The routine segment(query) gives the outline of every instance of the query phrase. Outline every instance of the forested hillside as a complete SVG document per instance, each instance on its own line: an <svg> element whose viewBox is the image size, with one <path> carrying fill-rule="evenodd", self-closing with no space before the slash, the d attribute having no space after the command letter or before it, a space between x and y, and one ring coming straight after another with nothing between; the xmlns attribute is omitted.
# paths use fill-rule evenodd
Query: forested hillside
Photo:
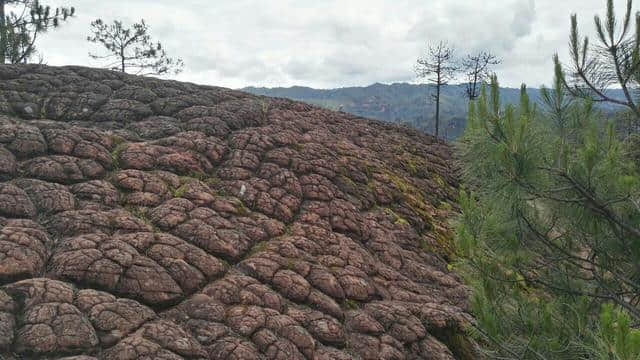
<svg viewBox="0 0 640 360"><path fill-rule="evenodd" d="M297 86L286 88L247 87L241 90L255 94L276 97L282 97L310 103L334 110L339 110L361 116L397 123L403 123L427 132L432 132L434 127L433 116L435 105L430 95L433 90L433 86L425 84L410 84L406 83L384 84L376 83L365 87L349 87L334 89L316 89ZM464 85L449 85L443 87L441 103L442 135L449 139L455 139L463 132L468 105L464 93ZM519 90L511 88L501 88L501 94L506 103L514 103L518 101ZM538 89L531 89L532 97L537 99Z"/></svg>
<svg viewBox="0 0 640 360"><path fill-rule="evenodd" d="M339 110L361 116L397 123L403 123L429 133L433 132L435 104L430 95L434 89L433 85L401 83L387 84L376 83L365 87L349 87L333 89L315 89L307 87L295 86L287 88L279 87L274 88L256 87L249 87L242 89L253 94L287 98L305 102L334 110ZM464 85L448 85L443 87L441 103L442 136L450 140L456 139L462 134L465 125L468 107L468 101L463 95L465 89ZM517 104L519 100L519 89L503 87L500 90L500 96L504 104ZM540 102L540 90L535 88L529 88L528 93L533 102ZM613 97L622 97L621 90L610 90ZM614 109L612 105L606 104L605 109Z"/></svg>

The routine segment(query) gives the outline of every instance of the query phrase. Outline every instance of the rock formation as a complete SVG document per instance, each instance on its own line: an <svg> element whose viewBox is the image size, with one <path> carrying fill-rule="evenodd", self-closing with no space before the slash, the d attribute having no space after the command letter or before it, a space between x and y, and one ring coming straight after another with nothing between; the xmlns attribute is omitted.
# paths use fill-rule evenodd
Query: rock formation
<svg viewBox="0 0 640 360"><path fill-rule="evenodd" d="M463 330L470 318L466 310L467 292L459 277L448 269L452 235L447 223L453 208L457 185L447 145L411 130L282 99L259 97L227 89L146 78L90 68L0 65L0 359L448 359L472 357Z"/></svg>

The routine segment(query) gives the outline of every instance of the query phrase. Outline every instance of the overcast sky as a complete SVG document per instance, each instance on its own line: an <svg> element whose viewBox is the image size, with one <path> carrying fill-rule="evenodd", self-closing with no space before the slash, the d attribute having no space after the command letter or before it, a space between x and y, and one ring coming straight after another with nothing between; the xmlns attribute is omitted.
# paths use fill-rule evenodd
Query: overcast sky
<svg viewBox="0 0 640 360"><path fill-rule="evenodd" d="M524 82L533 88L550 81L552 74L552 55L557 52L566 60L570 13L577 12L582 33L593 33L593 15L604 11L606 0L235 0L42 0L45 4L75 6L77 16L61 28L43 36L38 44L48 65L72 64L98 66L102 64L88 57L88 51L99 52L100 48L86 41L91 21L99 17L106 21L121 20L129 24L143 17L150 26L152 37L162 43L170 55L181 57L185 63L185 72L173 77L179 80L236 88L252 85L269 87L300 85L321 88L368 85L373 83L416 82L413 67L417 57L424 53L427 43L445 40L456 48L458 55L483 49L490 51L504 60L496 69L502 85L516 87ZM617 9L621 17L625 1L616 0Z"/></svg>

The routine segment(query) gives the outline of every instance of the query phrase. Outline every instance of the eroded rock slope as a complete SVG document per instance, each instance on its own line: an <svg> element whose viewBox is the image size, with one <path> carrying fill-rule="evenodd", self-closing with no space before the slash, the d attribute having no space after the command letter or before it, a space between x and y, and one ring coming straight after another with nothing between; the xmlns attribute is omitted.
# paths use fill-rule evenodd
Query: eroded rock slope
<svg viewBox="0 0 640 360"><path fill-rule="evenodd" d="M0 66L0 359L36 358L49 359L447 359L469 357L462 330L469 318L465 307L467 292L459 277L447 270L451 234L446 225L458 186L449 161L450 148L414 131L281 99L262 98L226 89L131 76L107 71L77 67L11 66Z"/></svg>

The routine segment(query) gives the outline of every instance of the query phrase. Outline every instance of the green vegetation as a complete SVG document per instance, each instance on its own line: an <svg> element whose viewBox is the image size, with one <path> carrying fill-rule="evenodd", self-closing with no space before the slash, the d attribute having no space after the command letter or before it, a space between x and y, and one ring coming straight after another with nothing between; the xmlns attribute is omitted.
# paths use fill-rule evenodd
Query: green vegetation
<svg viewBox="0 0 640 360"><path fill-rule="evenodd" d="M205 180L209 179L209 178L206 173L205 173L201 171L193 171L189 173L190 174L186 177L196 179L204 182Z"/></svg>
<svg viewBox="0 0 640 360"><path fill-rule="evenodd" d="M214 176L208 176L203 173L195 173L191 175L201 181L202 181L210 187L219 196L227 196L228 193L223 186L222 180Z"/></svg>
<svg viewBox="0 0 640 360"><path fill-rule="evenodd" d="M137 218L141 220L146 224L148 225L152 225L152 224L150 220L147 216L147 208L143 206L138 206L128 205L124 207L130 214Z"/></svg>
<svg viewBox="0 0 640 360"><path fill-rule="evenodd" d="M123 72L132 72L138 75L163 75L171 73L176 74L182 71L184 65L182 60L168 57L160 42L153 42L149 34L149 27L142 18L139 23L135 23L129 28L124 27L121 21L116 20L111 24L107 24L101 19L97 19L91 23L91 36L86 38L90 42L102 45L106 50L106 55L97 55L90 53L89 56L94 59L98 59L106 61L105 67L109 69Z"/></svg>
<svg viewBox="0 0 640 360"><path fill-rule="evenodd" d="M408 152L404 152L402 156L397 156L398 160L399 160L403 167L410 175L414 176L418 175L423 165L424 159L416 155L414 155Z"/></svg>
<svg viewBox="0 0 640 360"><path fill-rule="evenodd" d="M264 251L267 249L268 243L267 241L262 241L260 242L259 242L252 247L248 254L248 257L250 257L254 255Z"/></svg>
<svg viewBox="0 0 640 360"><path fill-rule="evenodd" d="M456 243L459 257L456 265L474 291L470 305L478 323L468 331L476 337L488 358L501 359L602 359L623 360L640 359L640 233L640 174L627 146L636 142L625 141L624 134L616 131L613 120L594 107L592 97L570 82L560 63L556 61L554 87L541 90L542 106L533 106L523 85L518 106L502 104L497 79L492 77L490 91L483 90L478 100L470 105L467 129L458 147L466 190L460 194L461 215L456 226ZM627 31L631 20L631 2L629 2L621 33L617 35L612 1L607 1L607 19L596 18L596 29L603 45L598 52L601 76L611 79L609 71L617 73L613 78L636 89L640 84L640 25L636 20L636 31ZM573 49L578 70L590 60L588 40ZM579 44L574 15L570 45ZM591 68L588 76L598 76ZM614 49L605 45L614 41ZM618 63L623 56L625 65ZM627 104L636 104L633 98Z"/></svg>
<svg viewBox="0 0 640 360"><path fill-rule="evenodd" d="M297 264L297 260L294 258L287 258L287 269L292 271L295 270Z"/></svg>
<svg viewBox="0 0 640 360"><path fill-rule="evenodd" d="M349 299L345 299L343 303L343 307L348 310L357 310L361 308L361 304L357 300Z"/></svg>
<svg viewBox="0 0 640 360"><path fill-rule="evenodd" d="M305 102L333 110L340 110L360 116L377 119L388 122L404 124L430 133L435 131L435 122L432 117L435 110L435 104L429 100L425 100L425 94L429 94L435 91L435 87L428 84L410 84L406 83L384 84L379 83L364 87L352 87L323 90L300 87L282 88L245 88L241 90L256 94L287 98ZM441 90L440 119L440 136L450 140L458 139L464 131L467 117L468 99L464 96L466 89L466 85L458 85L453 84L443 86ZM509 88L500 88L500 97L504 104L517 104L519 100L519 89ZM532 102L541 102L540 89L529 89L528 92ZM610 112L620 110L619 106L606 103L597 103L602 109ZM616 88L608 90L612 97L618 99L624 96L621 90Z"/></svg>
<svg viewBox="0 0 640 360"><path fill-rule="evenodd" d="M234 207L238 213L238 215L244 216L248 216L250 213L250 211L246 206L241 199L235 198L232 201Z"/></svg>
<svg viewBox="0 0 640 360"><path fill-rule="evenodd" d="M390 208L384 208L385 213L393 217L393 223L397 225L408 225L409 223L408 221L396 213Z"/></svg>
<svg viewBox="0 0 640 360"><path fill-rule="evenodd" d="M207 177L202 180L202 181L206 183L206 184L215 188L216 188L221 185L221 181L219 178L215 177Z"/></svg>
<svg viewBox="0 0 640 360"><path fill-rule="evenodd" d="M618 320L606 327L598 313L603 305L616 304L616 309L608 311L621 319L630 316L635 321L640 320L637 301L640 255L640 215L634 200L640 195L640 182L634 164L625 158L623 145L616 139L612 125L604 126L601 118L590 104L568 101L558 117L549 112L536 112L528 103L525 90L520 108L508 107L501 112L494 82L492 96L482 95L478 103L478 112L471 116L468 131L460 147L466 183L471 190L461 194L460 203L463 212L457 227L457 246L462 259L458 266L474 290L472 308L479 325L475 333L487 346L487 353L493 357L526 359L591 358L636 359L640 352L633 352L635 357L618 354L615 343L620 336L639 339L636 330L621 329ZM550 91L554 99L563 100L560 87ZM563 132L555 120L566 119ZM624 332L615 336L612 330Z"/></svg>
<svg viewBox="0 0 640 360"><path fill-rule="evenodd" d="M299 87L285 88L245 88L241 90L256 94L288 98L304 102L333 110L343 111L365 117L377 119L389 122L406 124L424 131L433 132L436 124L432 118L435 110L435 104L429 100L425 100L425 94L429 94L435 90L433 86L426 84L415 84L399 83L390 85L382 84L376 84L365 87L357 87L323 90ZM441 134L449 139L453 139L459 137L464 129L464 124L466 115L467 101L463 95L464 91L464 85L444 85L441 90L440 119ZM506 98L517 99L517 89L503 89Z"/></svg>
<svg viewBox="0 0 640 360"><path fill-rule="evenodd" d="M56 28L75 14L75 8L60 7L53 9L49 6L41 4L39 0L0 0L0 64L10 63L15 64L27 62L37 54L35 43L39 35L45 33L51 29Z"/></svg>
<svg viewBox="0 0 640 360"><path fill-rule="evenodd" d="M433 224L432 209L425 202L422 192L402 177L390 171L386 171L385 175L401 192L405 201L411 210L423 219L425 223L430 225L431 229Z"/></svg>
<svg viewBox="0 0 640 360"><path fill-rule="evenodd" d="M339 176L342 182L350 187L350 188L355 189L357 188L357 184L349 177L345 175L341 174Z"/></svg>
<svg viewBox="0 0 640 360"><path fill-rule="evenodd" d="M185 183L173 191L173 196L177 198L179 198L183 196L189 188L189 184L187 183Z"/></svg>
<svg viewBox="0 0 640 360"><path fill-rule="evenodd" d="M120 154L125 150L128 145L123 139L119 137L115 137L113 141L114 147L111 153L112 161L112 165L113 169L120 169Z"/></svg>
<svg viewBox="0 0 640 360"><path fill-rule="evenodd" d="M262 120L266 123L268 120L268 118L271 107L271 101L267 99L263 99L261 102L261 104Z"/></svg>

